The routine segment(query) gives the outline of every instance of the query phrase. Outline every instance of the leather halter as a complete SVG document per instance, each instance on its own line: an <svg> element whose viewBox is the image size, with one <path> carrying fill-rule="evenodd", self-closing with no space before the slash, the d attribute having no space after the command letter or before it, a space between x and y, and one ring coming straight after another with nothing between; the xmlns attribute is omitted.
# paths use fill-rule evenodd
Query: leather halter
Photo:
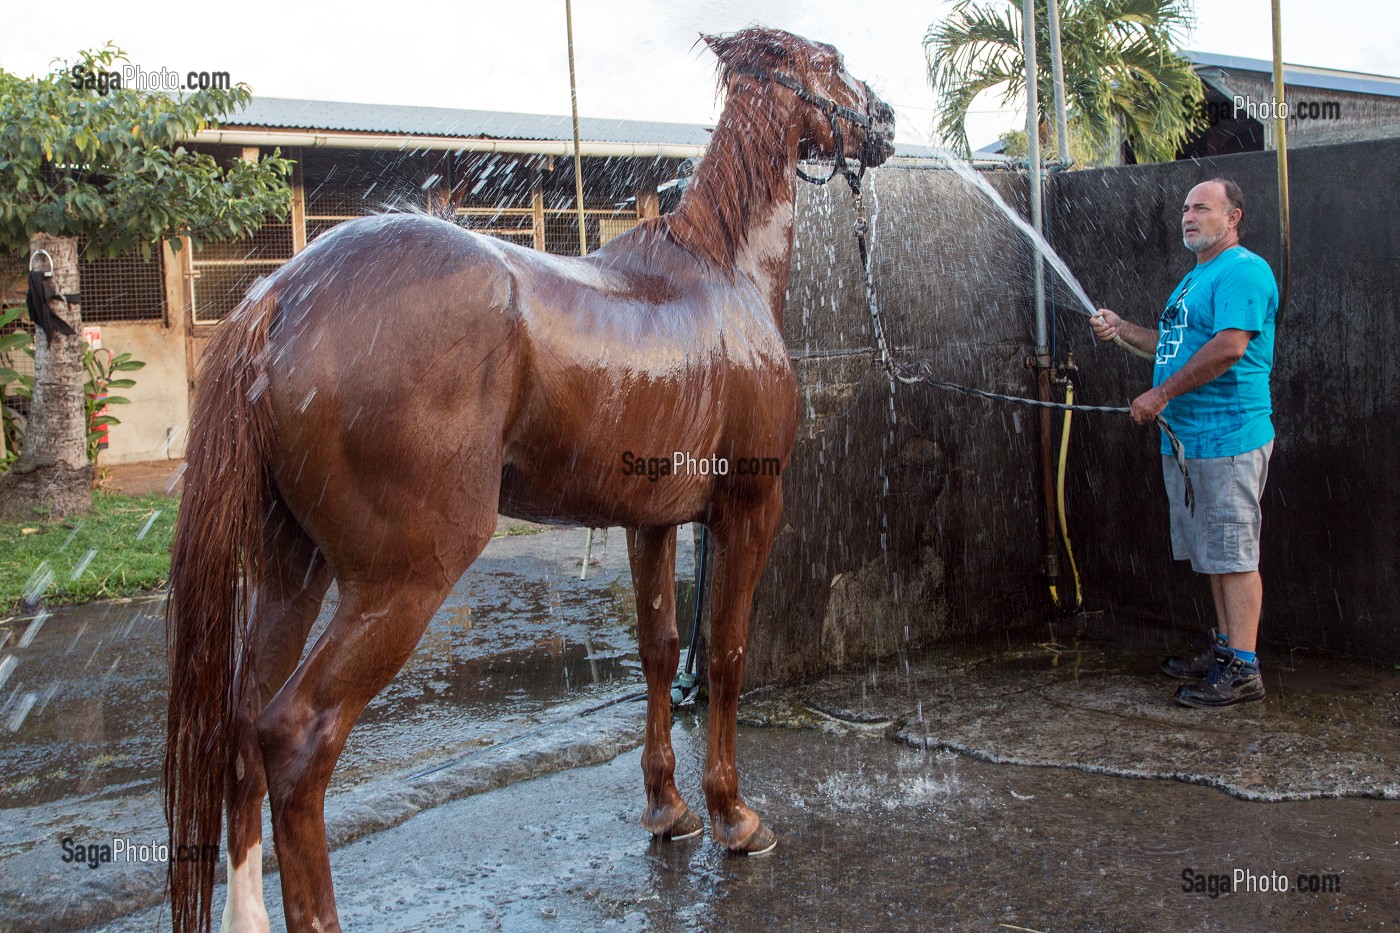
<svg viewBox="0 0 1400 933"><path fill-rule="evenodd" d="M864 114L815 93L790 76L780 72L772 72L750 67L737 67L731 73L772 81L793 91L802 100L812 105L828 116L834 141L834 162L832 170L825 178L808 175L799 166L796 170L799 177L810 183L824 185L839 173L846 177L853 190L857 190L867 166L867 148L869 144L870 118L868 112ZM845 156L843 135L838 120L843 120L865 129L866 141L856 156L857 169L850 168ZM867 108L873 95L868 85L861 81L866 93Z"/></svg>

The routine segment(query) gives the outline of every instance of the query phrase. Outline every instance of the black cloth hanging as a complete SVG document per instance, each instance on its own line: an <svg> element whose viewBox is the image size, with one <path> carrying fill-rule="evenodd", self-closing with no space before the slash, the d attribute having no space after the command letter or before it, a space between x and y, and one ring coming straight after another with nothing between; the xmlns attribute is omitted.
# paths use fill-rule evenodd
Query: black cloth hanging
<svg viewBox="0 0 1400 933"><path fill-rule="evenodd" d="M51 278L41 271L29 271L28 276L28 286L26 296L26 302L30 317L37 327L43 331L47 340L52 340L55 329L61 334L68 336L75 336L77 332L65 320L50 309L48 302L59 296ZM68 300L74 300L77 296L67 296Z"/></svg>

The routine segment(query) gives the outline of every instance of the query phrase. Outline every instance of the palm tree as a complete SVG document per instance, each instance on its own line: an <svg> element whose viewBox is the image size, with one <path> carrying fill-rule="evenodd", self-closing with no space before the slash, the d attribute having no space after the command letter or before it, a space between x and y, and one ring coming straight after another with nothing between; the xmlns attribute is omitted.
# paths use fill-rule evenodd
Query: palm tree
<svg viewBox="0 0 1400 933"><path fill-rule="evenodd" d="M1204 100L1200 81L1177 47L1192 19L1190 0L1062 0L1060 5L1066 103L1076 148L1105 154L1121 139L1130 145L1137 162L1170 160L1203 118ZM964 122L974 99L983 92L1001 88L1004 104L1025 96L1021 3L1017 0L961 0L943 21L931 24L924 39L930 81L940 98L937 131L945 144L967 156L969 149ZM1048 20L1045 0L1036 0L1037 36L1042 53L1037 56L1040 117L1043 137L1053 111L1051 62L1048 52Z"/></svg>

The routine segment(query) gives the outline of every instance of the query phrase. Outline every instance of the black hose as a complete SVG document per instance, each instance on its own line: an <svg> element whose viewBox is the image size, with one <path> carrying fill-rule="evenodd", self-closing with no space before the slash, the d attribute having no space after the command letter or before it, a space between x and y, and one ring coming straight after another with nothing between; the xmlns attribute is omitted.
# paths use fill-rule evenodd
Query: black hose
<svg viewBox="0 0 1400 933"><path fill-rule="evenodd" d="M699 553L697 559L695 604L691 636L684 670L687 675L694 674L693 666L703 610L707 581L706 577L709 542L709 532L707 527L702 524Z"/></svg>

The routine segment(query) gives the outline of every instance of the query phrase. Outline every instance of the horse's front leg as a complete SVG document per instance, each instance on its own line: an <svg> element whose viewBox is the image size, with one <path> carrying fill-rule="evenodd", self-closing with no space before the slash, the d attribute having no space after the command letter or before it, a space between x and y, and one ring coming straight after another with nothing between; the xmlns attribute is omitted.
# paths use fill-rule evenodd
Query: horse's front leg
<svg viewBox="0 0 1400 933"><path fill-rule="evenodd" d="M643 827L661 839L682 839L698 835L704 826L680 796L674 782L675 757L671 743L671 688L679 658L679 643L675 619L675 526L627 530L627 541L637 603L639 648L648 690L647 720L642 765L648 801L641 820Z"/></svg>
<svg viewBox="0 0 1400 933"><path fill-rule="evenodd" d="M747 635L753 594L764 567L779 522L782 501L780 485L776 484L758 498L716 503L714 576L708 665L710 702L707 758L703 781L714 836L732 851L754 855L770 851L776 844L776 837L744 803L738 791L738 774L736 766L737 706L743 675Z"/></svg>

